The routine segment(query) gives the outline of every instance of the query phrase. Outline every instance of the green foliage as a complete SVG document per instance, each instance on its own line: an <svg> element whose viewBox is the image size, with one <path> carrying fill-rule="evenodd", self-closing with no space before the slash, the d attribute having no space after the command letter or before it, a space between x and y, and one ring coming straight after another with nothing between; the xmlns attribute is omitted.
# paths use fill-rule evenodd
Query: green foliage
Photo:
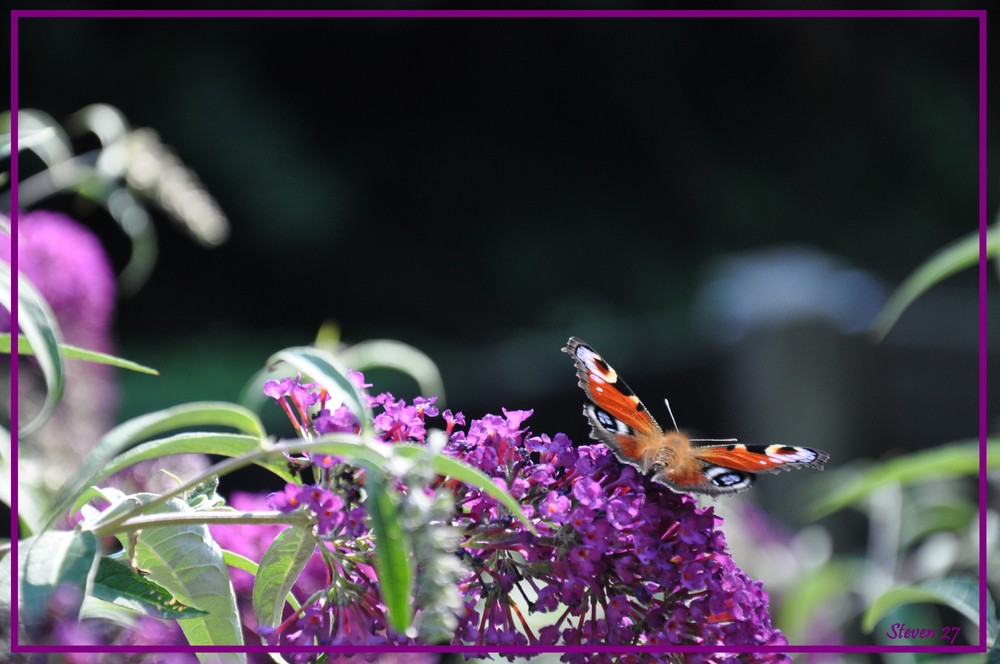
<svg viewBox="0 0 1000 664"><path fill-rule="evenodd" d="M58 343L58 350L63 359L74 359L92 362L152 375L158 375L158 371L135 362L104 353L85 349L65 343ZM26 335L18 335L18 355L35 355L34 349ZM0 333L0 353L11 353L11 333Z"/></svg>
<svg viewBox="0 0 1000 664"><path fill-rule="evenodd" d="M343 350L339 357L344 365L362 372L375 368L387 368L411 376L418 383L420 394L426 396L438 396L437 405L442 406L445 402L445 396L443 380L435 363L421 351L409 345L393 340L380 339L360 342Z"/></svg>
<svg viewBox="0 0 1000 664"><path fill-rule="evenodd" d="M445 401L443 381L436 365L427 355L418 349L398 341L384 339L359 342L351 347L340 344L340 331L334 324L326 323L318 331L315 347L311 351L322 355L328 363L365 373L370 369L390 369L410 377L417 383L421 396L437 396L437 406L443 406ZM270 361L267 366L253 376L243 389L238 402L256 411L267 400L262 391L264 383L271 379L295 376L296 370L311 376L307 368L296 367L293 363L272 365ZM340 386L332 393L343 396Z"/></svg>
<svg viewBox="0 0 1000 664"><path fill-rule="evenodd" d="M88 614L134 626L137 615L178 621L191 645L240 645L243 635L227 564L255 574L253 601L261 626L280 622L286 601L298 612L301 606L290 590L317 547L315 524L307 513L237 512L222 506L216 491L220 477L254 463L286 482L301 482L288 468L289 455L310 452L332 454L364 469L367 480L359 494L371 522L372 536L360 539L356 564L373 565L378 572L378 587L393 629L411 634L417 592L427 592L433 584L419 584L418 565L434 565L437 546L451 546L442 528L418 521L428 515L396 488L406 470L424 463L428 488L436 473L468 483L495 498L533 531L518 502L483 473L442 454L440 446L386 445L373 436L370 406L345 369L387 368L414 377L425 396L437 396L441 405L445 391L437 367L423 352L397 341L377 340L341 348L334 330L326 327L315 347L293 347L277 352L267 361L267 372L280 364L285 376L304 375L324 388L332 400L348 405L361 423L360 435L342 434L284 441L269 438L259 417L246 407L222 402L193 402L145 414L116 426L99 439L72 478L38 507L30 525L38 534L19 543L18 580L22 587L20 613L27 635L37 637L48 625L50 599L60 586L75 589L71 618L89 606ZM139 289L155 260L156 238L139 195L155 200L162 192L137 190L124 179L124 164L107 172L92 167L103 150L113 148L126 155L124 140L140 140L169 162L172 155L147 135L131 131L118 110L96 104L72 117L78 129L96 134L102 151L77 157L63 129L45 113L22 110L18 147L32 149L45 164L66 166L73 176L53 183L45 172L24 188L41 197L64 190L105 208L131 241L132 253L118 280L123 292ZM0 263L0 305L13 312L12 291L16 281L18 322L23 334L0 334L0 352L35 356L46 383L42 409L19 429L23 438L45 423L64 392L64 360L80 360L158 376L156 370L118 357L62 343L57 320L37 288ZM102 485L113 475L141 462L189 453L218 455L224 459L193 477L178 477L176 487L162 494L126 493ZM287 524L258 563L220 548L207 529L207 524ZM117 537L125 550L112 556L99 556L98 539L110 535ZM80 510L85 520L72 531L55 530L55 522ZM214 653L205 660L244 662L243 655ZM0 569L0 586L12 587L10 565ZM0 139L0 154L11 152L10 133ZM9 592L0 594L0 611L10 612ZM442 500L433 508L450 514L454 506ZM437 558L454 564L453 546ZM442 601L436 609L450 613L456 602ZM259 373L252 388L259 394L266 373ZM413 532L423 537L424 547L417 552ZM442 564L435 573L447 581L449 570Z"/></svg>
<svg viewBox="0 0 1000 664"><path fill-rule="evenodd" d="M340 361L330 353L315 348L305 347L294 347L277 352L266 362L270 368L282 361L315 381L333 395L341 397L365 428L370 426L372 416L369 408L347 376L347 370Z"/></svg>
<svg viewBox="0 0 1000 664"><path fill-rule="evenodd" d="M287 598L292 596L290 590L316 549L317 543L311 532L303 528L292 526L280 532L265 552L255 572L255 580L253 590L253 604L257 621L261 625L276 625L281 621L283 609Z"/></svg>
<svg viewBox="0 0 1000 664"><path fill-rule="evenodd" d="M93 596L149 616L164 619L181 619L207 615L206 611L186 605L179 601L164 588L150 579L136 572L132 567L109 556L105 556L100 559L92 590Z"/></svg>
<svg viewBox="0 0 1000 664"><path fill-rule="evenodd" d="M182 603L203 610L207 614L186 619L179 624L191 645L242 645L242 630L234 592L223 559L223 554L204 524L193 523L145 527L135 538L122 534L118 537L130 557L132 564ZM173 499L152 507L151 512L161 515L190 513L194 511L183 501ZM153 497L150 493L125 497L124 501L150 502ZM245 661L243 655L229 654L223 661Z"/></svg>
<svg viewBox="0 0 1000 664"><path fill-rule="evenodd" d="M46 611L55 592L67 588L75 590L75 596L63 597L63 602L74 601L74 607L66 613L78 616L83 599L90 588L98 564L98 539L93 533L83 532L49 531L21 542L18 549L19 558L17 566L19 579L18 614L28 635L37 636L45 629ZM10 594L0 599L10 603ZM4 564L3 568L5 575L10 566Z"/></svg>
<svg viewBox="0 0 1000 664"><path fill-rule="evenodd" d="M237 405L218 402L197 402L162 410L135 418L116 427L103 436L92 451L78 474L66 482L55 497L44 527L48 528L81 496L86 487L107 476L104 472L108 465L119 453L140 442L169 431L187 427L204 426L219 426L232 427L253 437L255 442L264 436L263 428L255 414ZM155 442L133 453L132 462L157 456L166 449L176 453L184 451L205 451L204 447L199 450L183 449L184 442L191 440L182 438ZM212 439L221 446L227 442L235 449L239 447L239 441L231 437L217 436ZM118 459L117 469L125 468Z"/></svg>
<svg viewBox="0 0 1000 664"><path fill-rule="evenodd" d="M831 490L812 510L818 518L864 501L872 521L872 551L867 562L870 575L893 579L891 585L872 600L861 616L860 629L870 635L882 621L902 616L913 610L921 611L921 626L925 625L934 605L944 606L956 611L976 627L985 624L988 641L994 642L991 660L996 659L998 626L994 602L989 593L981 599L979 580L971 576L966 562L979 556L980 550L975 538L961 539L961 533L979 512L966 498L953 499L939 493L922 491L931 482L962 478L978 478L980 474L981 447L978 440L963 440L907 455L860 470L845 469L838 473ZM934 254L910 275L891 297L871 327L876 338L883 339L908 306L931 287L960 270L974 266L979 260L1000 255L1000 224L986 231L985 256L980 256L981 238L978 232L965 236ZM967 548L966 555L954 555L952 560L944 561L948 569L927 578L904 578L913 565L907 565L930 532L955 533L950 541ZM990 438L986 443L986 470L1000 469L1000 440ZM958 635L957 627L949 627L950 642ZM986 603L986 615L980 615L981 600ZM823 588L829 589L829 583L820 583ZM864 588L857 588L859 594L864 595Z"/></svg>
<svg viewBox="0 0 1000 664"><path fill-rule="evenodd" d="M23 437L31 434L47 420L61 397L64 387L64 370L59 348L61 338L58 323L52 310L37 289L26 279L18 275L17 285L18 323L33 348L46 385L46 395L41 409L28 424L19 424L19 434ZM9 311L13 311L12 290L13 285L11 268L6 262L0 262L0 304Z"/></svg>
<svg viewBox="0 0 1000 664"><path fill-rule="evenodd" d="M387 609L387 617L394 629L404 634L411 625L413 617L412 596L415 571L411 554L412 544L399 523L397 492L390 489L387 483L377 471L369 475L366 483L369 487L369 496L365 503L371 522L376 545L375 567L379 581L379 590Z"/></svg>
<svg viewBox="0 0 1000 664"><path fill-rule="evenodd" d="M875 491L888 485L908 486L926 480L979 475L980 451L978 441L961 441L900 457L871 467L851 477L844 477L845 473L841 473L835 487L813 507L815 518L820 518L868 497ZM988 441L987 452L987 470L1000 469L1000 440L993 439Z"/></svg>
<svg viewBox="0 0 1000 664"><path fill-rule="evenodd" d="M252 435L194 432L153 440L135 447L117 456L90 476L88 484L100 482L111 475L139 462L176 454L193 453L212 454L235 458L245 455L260 448L260 440ZM293 478L286 464L277 459L267 457L255 462L286 481L292 481ZM76 501L75 510L81 506L80 499Z"/></svg>
<svg viewBox="0 0 1000 664"><path fill-rule="evenodd" d="M976 265L980 259L980 232L974 232L943 248L933 255L904 281L892 295L872 325L872 333L880 340L885 337L905 310L919 297L930 288L950 276L962 270ZM986 258L994 258L1000 254L1000 226L993 226L986 233Z"/></svg>
<svg viewBox="0 0 1000 664"><path fill-rule="evenodd" d="M791 642L800 642L806 636L810 618L822 607L841 594L845 587L850 587L851 581L859 576L860 571L857 565L851 562L836 561L828 564L804 576L784 598L776 618L776 624L780 625Z"/></svg>
<svg viewBox="0 0 1000 664"><path fill-rule="evenodd" d="M934 579L919 583L896 586L881 594L869 607L862 618L861 628L864 632L871 633L882 618L892 610L902 605L913 603L932 603L944 605L954 609L978 627L982 618L980 614L980 595L978 581L964 577L949 577L941 579ZM997 617L993 600L987 595L987 612L986 617L987 635L990 640L996 639L997 633Z"/></svg>

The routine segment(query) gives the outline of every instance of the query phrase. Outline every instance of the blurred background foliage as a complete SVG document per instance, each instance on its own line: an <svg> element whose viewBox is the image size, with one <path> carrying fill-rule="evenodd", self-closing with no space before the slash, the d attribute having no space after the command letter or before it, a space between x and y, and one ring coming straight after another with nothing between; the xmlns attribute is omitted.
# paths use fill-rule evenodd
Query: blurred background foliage
<svg viewBox="0 0 1000 664"><path fill-rule="evenodd" d="M285 19L43 19L19 21L20 107L43 109L60 123L91 102L111 103L135 127L150 127L194 171L230 221L229 239L211 250L153 210L159 258L139 291L118 303L116 353L160 370L158 379L123 371L120 419L198 398L235 400L265 359L278 348L309 343L330 320L348 344L389 336L420 349L438 364L451 407L474 416L504 408L534 408L533 430L587 438L572 367L558 350L572 333L597 346L653 410L668 396L681 426L709 436L812 445L832 452L827 473L764 477L751 496L795 532L814 519L808 504L861 466L978 435L977 271L962 271L918 298L879 344L867 330L894 287L937 249L978 229L978 27L972 19L521 20ZM786 587L795 588L833 555L870 555L869 514L839 510L804 534L775 536L799 557ZM103 208L77 193L46 196L37 206L69 212L100 235L120 272L131 261L132 244ZM791 642L865 642L859 631L789 626ZM781 595L781 572L766 558L745 566ZM415 394L393 371L373 372L374 389ZM734 543L753 516L720 502L729 511ZM748 526L745 562L770 525ZM952 512L943 529L966 530L975 514ZM23 153L22 177L44 168L33 154ZM858 610L827 604L832 625ZM99 146L93 134L73 139L79 154ZM828 584L859 571L841 560ZM944 492L972 500L967 482ZM997 329L995 292L990 292L990 329Z"/></svg>

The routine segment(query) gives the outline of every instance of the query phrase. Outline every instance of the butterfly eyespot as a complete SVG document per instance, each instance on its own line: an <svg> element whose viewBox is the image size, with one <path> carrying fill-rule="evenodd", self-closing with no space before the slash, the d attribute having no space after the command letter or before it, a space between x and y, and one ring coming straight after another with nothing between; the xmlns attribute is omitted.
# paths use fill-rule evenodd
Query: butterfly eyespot
<svg viewBox="0 0 1000 664"><path fill-rule="evenodd" d="M705 474L712 484L717 486L728 487L743 483L745 480L745 475L718 466L706 468Z"/></svg>
<svg viewBox="0 0 1000 664"><path fill-rule="evenodd" d="M600 423L606 428L610 430L611 429L617 428L615 424L614 419L607 413L603 411L597 411L597 417Z"/></svg>
<svg viewBox="0 0 1000 664"><path fill-rule="evenodd" d="M740 475L733 473L725 473L712 479L713 483L720 486L731 486L739 483L743 480Z"/></svg>
<svg viewBox="0 0 1000 664"><path fill-rule="evenodd" d="M820 457L820 453L812 449L802 447L775 445L771 445L765 449L765 454L769 456L778 458L787 463L794 463L809 464L817 461Z"/></svg>

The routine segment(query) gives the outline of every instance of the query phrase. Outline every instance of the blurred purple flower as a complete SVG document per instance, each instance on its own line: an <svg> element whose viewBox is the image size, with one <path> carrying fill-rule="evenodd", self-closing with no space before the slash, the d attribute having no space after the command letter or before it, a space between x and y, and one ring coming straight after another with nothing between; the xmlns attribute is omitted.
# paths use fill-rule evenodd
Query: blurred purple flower
<svg viewBox="0 0 1000 664"><path fill-rule="evenodd" d="M65 342L103 352L113 352L111 328L116 298L115 278L109 261L97 237L88 229L69 217L55 212L35 211L20 213L16 229L18 269L35 287L50 306L57 320ZM65 363L66 391L50 423L35 435L36 442L28 452L47 459L46 482L54 486L78 469L78 457L113 425L119 398L112 367L99 364L75 361ZM19 363L18 399L20 416L24 418L40 404L46 390L33 358L20 358ZM12 263L12 237L0 232L0 260ZM12 321L8 311L0 307L0 332L11 332ZM0 389L6 392L9 381L3 380Z"/></svg>
<svg viewBox="0 0 1000 664"><path fill-rule="evenodd" d="M111 350L110 333L116 298L115 277L99 239L89 230L71 218L55 212L34 211L20 213L17 228L18 270L33 283L51 307L59 321L66 342L105 352ZM0 232L0 260L11 263L11 237ZM11 324L9 312L0 309L0 331L11 331Z"/></svg>

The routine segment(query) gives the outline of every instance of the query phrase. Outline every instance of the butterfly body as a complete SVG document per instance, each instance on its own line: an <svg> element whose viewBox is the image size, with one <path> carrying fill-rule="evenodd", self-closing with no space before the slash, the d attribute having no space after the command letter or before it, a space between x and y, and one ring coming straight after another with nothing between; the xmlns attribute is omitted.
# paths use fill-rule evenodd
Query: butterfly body
<svg viewBox="0 0 1000 664"><path fill-rule="evenodd" d="M583 410L591 425L591 437L607 445L618 459L633 466L678 493L693 492L715 495L743 492L753 485L757 473L773 473L798 467L822 468L829 455L825 452L811 448L781 445L747 445L728 440L705 444L678 430L663 431L641 401L608 363L591 346L572 336L563 350L573 357L577 368L578 383L589 399Z"/></svg>

